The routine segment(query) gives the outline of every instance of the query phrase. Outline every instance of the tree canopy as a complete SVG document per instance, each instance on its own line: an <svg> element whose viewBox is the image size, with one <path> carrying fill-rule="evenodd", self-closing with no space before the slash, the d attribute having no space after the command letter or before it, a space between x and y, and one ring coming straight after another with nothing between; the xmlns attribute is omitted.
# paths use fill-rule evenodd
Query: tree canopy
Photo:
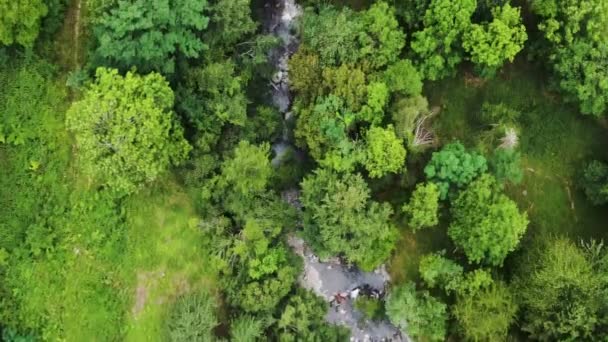
<svg viewBox="0 0 608 342"><path fill-rule="evenodd" d="M372 270L386 260L393 249L397 236L397 231L390 222L392 210L388 204L375 202L370 200L370 192L362 177L358 174L348 174L341 176L334 172L322 169L318 169L312 176L306 177L302 183L302 203L304 207L304 232L319 255L325 257L343 255L348 261L353 263L365 270Z"/></svg>
<svg viewBox="0 0 608 342"><path fill-rule="evenodd" d="M501 265L507 254L515 249L526 230L529 222L525 213L520 213L516 204L502 193L500 187L492 176L485 174L478 179L469 184L468 188L461 192L453 204L451 209L453 220L448 229L448 234L457 246L462 249L471 263L482 263L496 266Z"/></svg>
<svg viewBox="0 0 608 342"><path fill-rule="evenodd" d="M191 148L183 137L183 130L172 111L174 95L166 80L157 73L142 76L129 72L124 77L118 74L117 70L98 68L95 81L86 90L82 100L73 103L66 116L67 127L75 134L80 162L84 171L103 184L119 192L133 192L142 184L154 180L171 166L181 163L187 156Z"/></svg>
<svg viewBox="0 0 608 342"><path fill-rule="evenodd" d="M1 0L0 3L0 30L0 44L7 45L18 44L25 47L32 47L39 34L41 19L46 16L48 12L48 8L43 0Z"/></svg>
<svg viewBox="0 0 608 342"><path fill-rule="evenodd" d="M189 0L156 0L152 1L138 0L134 1L118 0L115 6L101 17L95 28L96 34L99 43L95 56L108 64L125 70L135 66L141 72L157 71L166 74L174 74L176 65L177 57L194 58L199 57L206 47L200 36L202 31L207 27L209 20L206 15L207 1Z"/></svg>

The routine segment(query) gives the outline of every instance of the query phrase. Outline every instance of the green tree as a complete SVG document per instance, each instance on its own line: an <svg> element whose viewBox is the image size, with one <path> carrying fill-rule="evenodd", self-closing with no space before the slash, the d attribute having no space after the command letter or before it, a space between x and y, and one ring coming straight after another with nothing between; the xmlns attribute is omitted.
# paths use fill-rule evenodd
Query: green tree
<svg viewBox="0 0 608 342"><path fill-rule="evenodd" d="M318 52L320 64L324 66L339 65L345 63L356 63L360 58L359 45L356 38L365 31L356 13L346 7L339 10L333 7L324 6L319 9L318 14L311 8L307 8L303 16L302 30L301 34L303 43L313 51Z"/></svg>
<svg viewBox="0 0 608 342"><path fill-rule="evenodd" d="M349 336L348 330L340 326L328 324L325 319L327 313L328 307L327 303L313 293L309 291L299 289L296 294L290 297L276 325L276 332L278 336L278 340L282 342L303 341L347 341Z"/></svg>
<svg viewBox="0 0 608 342"><path fill-rule="evenodd" d="M320 257L326 257L336 255L343 255L348 261L353 263L365 270L372 270L386 260L393 249L397 236L397 231L390 221L392 210L389 205L370 201L370 192L363 178L358 174L348 174L341 176L331 171L319 169L310 176L306 177L302 183L302 203L304 207L304 234Z"/></svg>
<svg viewBox="0 0 608 342"><path fill-rule="evenodd" d="M476 8L476 0L463 0L459 1L445 0L432 0L424 16L424 29L414 33L411 43L411 47L416 57L419 68L425 79L436 80L454 73L456 66L463 60L463 52L461 48L463 34L469 30L471 25L471 17Z"/></svg>
<svg viewBox="0 0 608 342"><path fill-rule="evenodd" d="M419 264L419 271L422 279L424 280L425 284L432 288L437 287L441 287L445 289L455 288L453 284L461 282L464 270L459 264L443 256L444 252L440 253L436 253L428 254L422 257Z"/></svg>
<svg viewBox="0 0 608 342"><path fill-rule="evenodd" d="M431 159L424 170L426 176L428 180L437 184L440 191L440 197L442 200L447 198L449 192L466 187L471 182L483 173L487 171L487 164L485 158L479 154L474 152L468 153L460 142L456 142L444 146L441 151L433 153Z"/></svg>
<svg viewBox="0 0 608 342"><path fill-rule="evenodd" d="M197 58L206 47L200 38L200 34L208 26L208 17L206 16L207 4L206 0L156 0L152 1L142 0L129 1L125 0L119 0L112 9L101 17L94 30L98 43L96 57L101 59L100 62L109 64L125 70L135 66L140 72L157 71L166 74L174 74L176 58L180 56L188 58Z"/></svg>
<svg viewBox="0 0 608 342"><path fill-rule="evenodd" d="M359 111L366 98L367 93L366 80L366 75L360 68L347 64L343 64L336 68L328 67L324 68L322 72L323 80L323 87L330 93L344 100L345 105L347 109L354 112ZM319 80L317 78L312 86L317 88Z"/></svg>
<svg viewBox="0 0 608 342"><path fill-rule="evenodd" d="M82 100L73 103L66 115L66 123L68 128L75 133L79 157L82 167L85 172L118 192L130 193L143 183L152 181L171 166L181 163L189 153L190 147L183 137L183 131L172 110L174 99L173 92L164 78L155 72L144 77L128 72L125 77L119 75L117 70L98 68L95 81L85 92Z"/></svg>
<svg viewBox="0 0 608 342"><path fill-rule="evenodd" d="M236 74L236 66L233 61L229 60L215 63L211 63L201 68L196 68L189 71L186 79L185 88L182 96L186 98L182 101L193 101L192 110L185 111L189 121L193 123L199 130L204 130L208 124L210 115L220 121L230 123L240 126L244 126L247 119L247 107L248 101L244 91L246 85L244 81L240 76Z"/></svg>
<svg viewBox="0 0 608 342"><path fill-rule="evenodd" d="M530 334L532 338L539 340L555 340L568 341L601 339L605 336L607 307L606 302L606 261L597 264L593 263L589 255L566 238L551 238L533 245L518 262L513 293L517 295L523 314L522 329Z"/></svg>
<svg viewBox="0 0 608 342"><path fill-rule="evenodd" d="M403 206L402 210L406 213L408 220L408 225L415 231L423 228L436 226L439 222L438 215L439 206L438 205L440 193L436 184L432 183L425 183L417 185L408 203Z"/></svg>
<svg viewBox="0 0 608 342"><path fill-rule="evenodd" d="M172 342L185 342L189 341L208 342L215 340L213 330L219 323L216 316L217 304L215 300L209 293L204 291L194 294L187 294L182 296L177 300L172 309L167 320L168 340Z"/></svg>
<svg viewBox="0 0 608 342"><path fill-rule="evenodd" d="M483 263L496 266L501 265L507 254L515 249L527 228L528 222L527 215L519 212L516 204L501 192L501 187L492 176L485 174L478 179L469 184L468 188L462 192L454 202L451 209L453 221L448 230L448 234L457 246L462 249L471 263Z"/></svg>
<svg viewBox="0 0 608 342"><path fill-rule="evenodd" d="M470 29L463 36L463 48L471 55L470 59L480 70L482 75L488 77L493 76L496 72L507 60L512 62L515 57L522 49L527 37L526 31L520 15L520 9L517 7L512 7L507 3L503 6L498 6L492 9L492 14L493 18L492 22L485 24L472 24Z"/></svg>
<svg viewBox="0 0 608 342"><path fill-rule="evenodd" d="M391 290L386 301L386 313L392 323L412 337L423 340L438 341L443 341L446 333L447 309L446 305L428 294L428 292L417 292L414 283L410 282L400 286Z"/></svg>
<svg viewBox="0 0 608 342"><path fill-rule="evenodd" d="M47 15L48 9L43 0L0 0L0 43L4 45L11 45L15 43L25 47L32 47L39 34L41 19Z"/></svg>
<svg viewBox="0 0 608 342"><path fill-rule="evenodd" d="M364 162L366 170L369 172L370 177L374 178L378 178L390 173L397 173L404 170L406 151L401 140L397 138L391 124L387 128L375 127L371 127L368 131L366 137L366 157Z"/></svg>
<svg viewBox="0 0 608 342"><path fill-rule="evenodd" d="M370 62L370 66L374 68L379 68L396 61L405 44L405 35L401 29L395 16L395 9L383 1L376 2L366 11L361 16L361 25L364 30L358 33L358 39L361 46L359 52L361 57Z"/></svg>
<svg viewBox="0 0 608 342"><path fill-rule="evenodd" d="M320 66L319 56L313 52L305 45L301 45L298 50L289 60L289 74L290 88L296 91L299 99L306 101L306 102L311 101L318 95L318 83L321 78L322 70Z"/></svg>
<svg viewBox="0 0 608 342"><path fill-rule="evenodd" d="M510 327L514 320L518 308L508 287L501 282L493 282L491 285L483 287L473 294L469 295L458 296L456 303L452 310L462 334L466 340L475 341L503 341L507 340L507 334Z"/></svg>
<svg viewBox="0 0 608 342"><path fill-rule="evenodd" d="M388 66L384 73L382 78L391 92L398 92L410 96L416 96L421 94L423 85L420 74L409 59L402 59Z"/></svg>
<svg viewBox="0 0 608 342"><path fill-rule="evenodd" d="M605 113L608 103L608 79L605 71L608 67L608 3L602 0L538 0L531 2L531 8L541 19L538 27L544 34L548 47L546 51L559 85L570 101L578 102L582 113L600 116Z"/></svg>
<svg viewBox="0 0 608 342"><path fill-rule="evenodd" d="M209 28L205 34L205 41L214 47L231 48L238 43L248 35L254 33L257 27L251 16L251 0L219 0L213 1L209 8L210 12L209 17ZM216 51L210 51L212 54Z"/></svg>
<svg viewBox="0 0 608 342"><path fill-rule="evenodd" d="M584 170L582 184L583 188L588 199L595 205L601 205L608 202L608 165L599 161L591 161Z"/></svg>

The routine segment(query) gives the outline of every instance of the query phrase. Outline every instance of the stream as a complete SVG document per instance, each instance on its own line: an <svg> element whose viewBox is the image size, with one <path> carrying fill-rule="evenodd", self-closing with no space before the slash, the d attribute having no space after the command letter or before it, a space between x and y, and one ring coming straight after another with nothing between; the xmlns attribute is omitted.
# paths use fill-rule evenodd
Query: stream
<svg viewBox="0 0 608 342"><path fill-rule="evenodd" d="M354 267L342 264L339 259L321 260L315 255L301 238L293 235L287 240L293 251L302 257L304 264L304 271L299 280L300 286L313 291L331 304L325 319L330 323L346 326L351 332L351 341L409 341L408 337L387 320L371 321L367 319L352 306L357 296L364 294L379 298L383 298L391 278L383 266L372 272L363 272ZM302 8L293 0L270 0L265 4L265 9L269 15L265 27L266 31L280 38L281 45L271 51L269 57L276 71L270 83L273 103L282 116L283 126L283 135L271 145L274 152L272 163L276 168L282 162L282 158L289 149L297 150L291 140L290 121L294 119L291 110L292 95L289 88L289 78L288 61L291 55L297 51L299 44L299 37L297 36L296 21L302 13ZM301 209L298 199L299 195L297 188L282 193L284 200Z"/></svg>

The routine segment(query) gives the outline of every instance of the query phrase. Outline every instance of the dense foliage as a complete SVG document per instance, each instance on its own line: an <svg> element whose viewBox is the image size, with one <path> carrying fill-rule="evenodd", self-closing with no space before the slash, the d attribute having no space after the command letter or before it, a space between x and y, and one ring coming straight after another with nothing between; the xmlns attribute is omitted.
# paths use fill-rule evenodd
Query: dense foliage
<svg viewBox="0 0 608 342"><path fill-rule="evenodd" d="M605 247L608 196L607 133L602 117L608 105L608 7L606 0L415 0L393 1L351 0L78 0L0 0L0 339L10 341L348 341L352 339L393 340L400 336L422 341L599 341L608 339L608 253ZM329 323L347 318L344 325Z"/></svg>

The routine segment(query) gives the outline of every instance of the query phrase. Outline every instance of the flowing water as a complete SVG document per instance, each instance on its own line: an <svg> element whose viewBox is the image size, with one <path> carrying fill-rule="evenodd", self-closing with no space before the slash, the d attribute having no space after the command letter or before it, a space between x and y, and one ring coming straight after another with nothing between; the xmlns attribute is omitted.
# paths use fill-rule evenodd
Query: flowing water
<svg viewBox="0 0 608 342"><path fill-rule="evenodd" d="M373 272L363 272L355 268L343 264L337 259L320 261L307 246L303 240L295 236L291 236L288 242L295 252L304 259L304 271L300 278L300 285L315 292L329 302L331 306L326 316L327 322L347 326L351 331L351 341L408 341L407 337L387 321L369 321L353 307L353 301L361 294L382 298L391 279L383 266ZM293 0L269 0L265 6L269 17L266 24L266 31L280 38L281 44L269 54L276 71L271 82L273 103L282 116L284 131L281 138L272 145L275 156L272 162L277 167L281 162L282 156L290 149L295 149L291 140L290 121L294 119L290 111L292 97L289 87L288 59L297 50L299 43L297 32L297 19L302 13L302 8ZM299 209L298 191L294 189L283 193L283 198Z"/></svg>

